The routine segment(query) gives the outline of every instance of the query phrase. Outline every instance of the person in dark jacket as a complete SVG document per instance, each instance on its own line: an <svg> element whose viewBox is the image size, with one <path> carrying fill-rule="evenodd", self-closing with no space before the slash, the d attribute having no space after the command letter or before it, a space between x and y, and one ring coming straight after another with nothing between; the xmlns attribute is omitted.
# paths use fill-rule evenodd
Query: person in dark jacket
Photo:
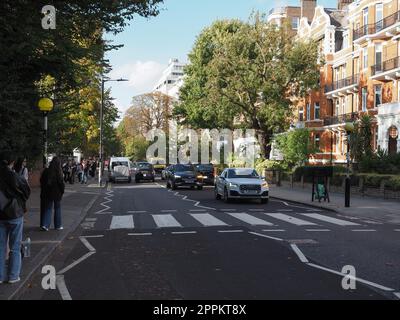
<svg viewBox="0 0 400 320"><path fill-rule="evenodd" d="M26 181L19 175L13 171L14 159L11 153L5 152L0 153L0 283L7 282L12 284L20 281L20 275L22 263L21 251L21 247L23 228L23 217L27 210L26 203L30 195L30 189ZM8 267L6 271L5 265L7 245L10 249Z"/></svg>
<svg viewBox="0 0 400 320"><path fill-rule="evenodd" d="M63 230L62 224L61 207L61 201L65 190L65 186L63 178L63 174L59 157L54 157L50 164L49 168L44 170L40 179L41 185L41 197L44 208L41 218L41 231L48 231L50 227L51 223L51 218L53 206L54 206L54 226L56 230Z"/></svg>

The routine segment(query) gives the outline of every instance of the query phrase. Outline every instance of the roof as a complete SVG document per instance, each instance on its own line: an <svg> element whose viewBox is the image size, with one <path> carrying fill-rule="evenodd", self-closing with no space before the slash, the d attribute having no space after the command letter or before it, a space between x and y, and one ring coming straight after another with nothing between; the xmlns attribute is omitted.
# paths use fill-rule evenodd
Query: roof
<svg viewBox="0 0 400 320"><path fill-rule="evenodd" d="M325 12L329 15L331 20L331 24L336 27L344 27L348 25L347 13L343 10L334 9L330 8L324 8Z"/></svg>

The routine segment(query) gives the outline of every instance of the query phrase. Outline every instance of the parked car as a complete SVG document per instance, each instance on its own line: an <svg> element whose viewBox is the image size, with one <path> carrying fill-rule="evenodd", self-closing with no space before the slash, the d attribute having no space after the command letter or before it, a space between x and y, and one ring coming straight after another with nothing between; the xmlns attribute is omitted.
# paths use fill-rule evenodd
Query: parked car
<svg viewBox="0 0 400 320"><path fill-rule="evenodd" d="M197 187L198 191L203 189L203 182L201 178L193 165L188 165L178 164L170 167L166 174L167 184L167 188L171 188L174 190L180 187L189 187L193 189Z"/></svg>
<svg viewBox="0 0 400 320"><path fill-rule="evenodd" d="M215 189L215 198L218 200L222 198L226 202L230 202L231 199L259 199L263 203L268 203L269 199L269 187L267 182L259 175L255 169L247 168L230 168L224 170L220 176L216 178Z"/></svg>
<svg viewBox="0 0 400 320"><path fill-rule="evenodd" d="M120 157L115 157L110 159L108 167L109 175L109 181L112 182L127 181L125 182L131 183L132 177L132 171L133 167L132 162L128 159L130 158Z"/></svg>
<svg viewBox="0 0 400 320"><path fill-rule="evenodd" d="M161 174L161 178L164 182L167 178L168 172L171 168L173 166L169 166L167 167L163 170L162 170Z"/></svg>
<svg viewBox="0 0 400 320"><path fill-rule="evenodd" d="M134 165L134 171L135 181L136 183L140 183L142 181L150 181L155 182L155 171L153 165L147 162L136 162Z"/></svg>
<svg viewBox="0 0 400 320"><path fill-rule="evenodd" d="M204 185L210 185L214 186L215 183L215 179L214 168L213 164L198 164L194 165L197 171L201 177L203 181Z"/></svg>

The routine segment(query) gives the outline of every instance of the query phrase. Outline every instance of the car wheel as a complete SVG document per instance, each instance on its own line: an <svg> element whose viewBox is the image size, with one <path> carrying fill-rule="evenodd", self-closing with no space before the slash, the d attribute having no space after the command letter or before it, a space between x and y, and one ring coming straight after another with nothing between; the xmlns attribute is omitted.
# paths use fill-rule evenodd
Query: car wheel
<svg viewBox="0 0 400 320"><path fill-rule="evenodd" d="M172 191L173 190L177 190L177 187L173 181L171 184Z"/></svg>
<svg viewBox="0 0 400 320"><path fill-rule="evenodd" d="M128 180L129 185L132 181L132 178L130 177Z"/></svg>
<svg viewBox="0 0 400 320"><path fill-rule="evenodd" d="M226 203L230 203L230 199L228 193L228 191L225 187L224 192L224 202Z"/></svg>
<svg viewBox="0 0 400 320"><path fill-rule="evenodd" d="M221 196L218 192L218 191L216 186L214 190L215 195L215 199L217 200L221 200Z"/></svg>
<svg viewBox="0 0 400 320"><path fill-rule="evenodd" d="M167 189L170 189L171 187L170 183L168 180L166 184Z"/></svg>

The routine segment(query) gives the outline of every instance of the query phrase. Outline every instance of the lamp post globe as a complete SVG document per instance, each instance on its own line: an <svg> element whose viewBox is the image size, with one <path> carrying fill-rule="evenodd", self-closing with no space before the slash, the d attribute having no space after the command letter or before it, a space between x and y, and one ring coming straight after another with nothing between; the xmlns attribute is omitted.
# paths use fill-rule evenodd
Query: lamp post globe
<svg viewBox="0 0 400 320"><path fill-rule="evenodd" d="M44 151L43 158L43 167L45 168L47 167L48 159L48 144L47 139L48 125L48 121L47 114L53 110L54 106L53 100L49 98L41 98L38 103L38 107L39 109L43 114L44 123L43 130Z"/></svg>
<svg viewBox="0 0 400 320"><path fill-rule="evenodd" d="M43 98L39 100L38 105L40 111L45 112L51 112L53 110L54 106L54 105L53 101L49 98Z"/></svg>

